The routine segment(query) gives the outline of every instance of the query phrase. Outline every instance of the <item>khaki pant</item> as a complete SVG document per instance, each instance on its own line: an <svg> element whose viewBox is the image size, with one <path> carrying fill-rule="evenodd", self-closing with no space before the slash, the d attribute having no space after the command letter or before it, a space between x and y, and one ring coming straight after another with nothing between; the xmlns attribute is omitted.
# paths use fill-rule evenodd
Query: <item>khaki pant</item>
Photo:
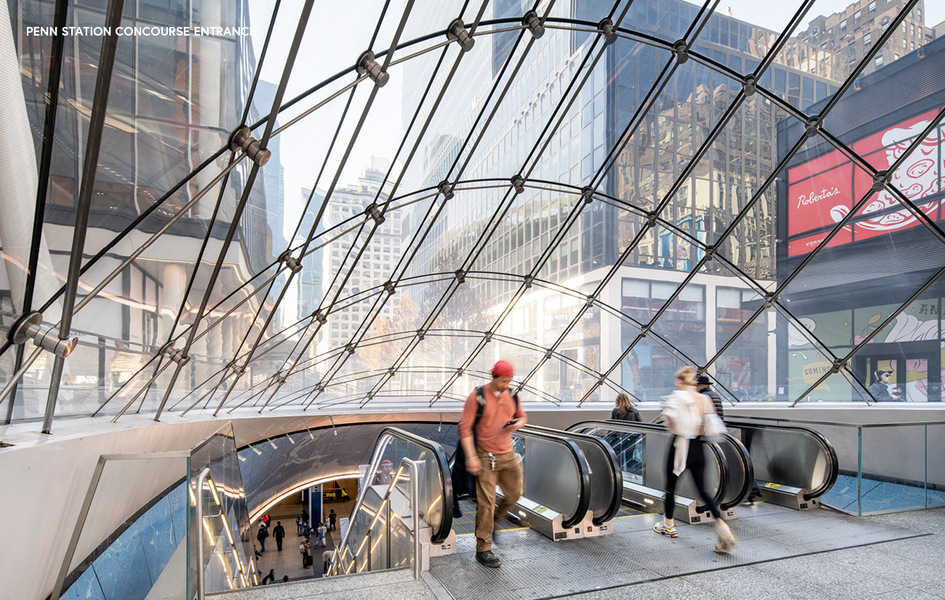
<svg viewBox="0 0 945 600"><path fill-rule="evenodd" d="M476 448L483 469L476 481L477 507L475 532L477 540L477 553L491 550L491 538L495 521L503 519L510 508L514 506L521 494L522 486L522 471L516 452L511 452L495 455L495 466L493 470L489 454L480 448ZM501 503L495 508L496 484L501 489L503 496Z"/></svg>

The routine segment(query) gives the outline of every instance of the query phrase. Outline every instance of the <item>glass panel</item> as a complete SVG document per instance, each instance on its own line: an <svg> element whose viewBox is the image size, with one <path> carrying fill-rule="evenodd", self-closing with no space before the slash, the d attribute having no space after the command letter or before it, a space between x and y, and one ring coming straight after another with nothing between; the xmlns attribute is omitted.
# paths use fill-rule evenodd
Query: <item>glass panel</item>
<svg viewBox="0 0 945 600"><path fill-rule="evenodd" d="M940 388L936 371L940 369L940 323L938 316L940 300L936 295L918 299L907 307L879 332L874 331L893 311L897 311L900 307L896 305L870 307L853 311L854 342L861 342L868 334L875 333L873 340L858 353L853 362L856 375L877 401L936 402L940 400ZM889 371L888 381L877 377L879 370Z"/></svg>
<svg viewBox="0 0 945 600"><path fill-rule="evenodd" d="M930 457L925 456L923 426L902 427L864 428L862 440L862 480L860 484L859 510L866 514L922 507L925 503L925 471Z"/></svg>
<svg viewBox="0 0 945 600"><path fill-rule="evenodd" d="M206 592L216 592L246 587L251 574L248 567L252 546L248 535L243 535L250 527L249 516L232 426L226 426L192 451L188 484L192 495L190 508L188 544L191 559L189 580L196 591L197 577L204 577ZM205 467L210 469L208 478L213 484L206 483L202 490L197 489L198 477ZM198 528L203 531L203 550L204 564L198 564ZM203 503L203 522L197 522L195 500Z"/></svg>
<svg viewBox="0 0 945 600"><path fill-rule="evenodd" d="M81 343L66 363L58 416L157 411L177 366L151 359L172 339L180 349L198 317L202 322L164 410L228 410L338 402L360 407L372 391L385 401L461 401L498 356L511 358L525 378L553 345L556 352L524 383L533 398L578 400L597 384L597 374L613 369L608 387L653 400L672 387L666 375L685 363L707 366L727 396L792 400L932 278L945 261L942 238L905 209L904 196L934 222L942 221L943 125L921 140L919 136L944 105L934 82L941 63L938 46L909 34L922 20L910 13L862 74L777 178L771 172L807 132L806 115L823 113L829 98L875 45L898 8L858 22L817 1L759 78L760 88L729 113L747 74L756 71L802 3L796 0L776 11L737 6L706 15L687 62L677 63L668 46L689 36L701 4L636 0L617 25L648 36L646 43L621 37L608 46L591 27L614 8L601 2L553 3L550 14L558 19L539 41L517 28L522 7L506 1L486 8L468 55L443 32L457 14L469 25L480 18L478 6L422 0L413 4L397 49L388 49L404 12L377 2L347 13L316 2L276 125L288 127L266 142L271 158L246 191L253 165L244 160L217 184L209 185L230 161L229 134L243 120L255 125L270 111L299 18L298 6L280 8L265 59L260 54L275 2L223 5L200 0L182 10L149 2L126 6L122 26L232 27L221 35L120 35L84 256L117 242L80 278L81 299L208 185L212 189L77 314L73 328ZM45 210L45 237L31 309L41 307L64 284L90 117L100 39L68 34ZM941 285L896 319L850 362L854 385L839 395L856 400L883 364L908 401L934 401L941 396ZM12 135L27 142L11 172L38 173L52 37L24 28L50 25L52 5L13 3L10 8L22 100ZM29 241L3 229L4 290L0 292L0 331L20 315ZM18 390L13 419L38 419L44 410L51 358L43 355ZM812 261L801 264L872 187L874 170L886 169L912 145L916 151ZM800 343L782 316L762 315L736 339L735 334L761 303L756 291L778 292L777 307L808 325L817 339ZM354 64L366 48L393 59L386 86L358 80ZM69 26L102 25L102 4L69 6ZM212 289L209 280L244 190L248 199ZM266 282L286 248L304 264L298 278L281 273L271 287ZM719 252L650 325L671 295L710 249ZM262 340L239 383L225 365L244 360L256 339ZM579 316L583 300L604 279L597 301L627 317L596 307ZM1 223L25 223L33 211L6 206ZM320 307L332 314L311 343L312 317ZM119 233L166 195L162 205L118 240ZM528 294L504 312L541 260ZM516 172L526 179L526 192L515 196L510 179ZM61 308L54 303L43 311L45 323L55 323ZM221 148L223 153L174 191L177 185ZM365 212L374 202L384 216L379 228ZM443 179L456 187L449 200L436 187ZM593 201L581 204L580 189L593 184ZM276 385L288 364L295 364L286 385ZM462 268L467 281L453 293L456 272ZM12 349L1 359L9 379ZM395 299L381 286L396 283ZM709 140L726 113L730 120Z"/></svg>
<svg viewBox="0 0 945 600"><path fill-rule="evenodd" d="M817 334L828 335L823 331L818 331L819 324L808 317L801 317L796 325L777 312L775 319L775 328L778 341L778 351L787 354L787 382L779 378L774 397L778 400L794 401L821 377L831 369L834 360L813 344L811 340L818 340ZM862 401L860 394L849 396L851 389L849 384L843 383L839 392L824 382L810 396L801 398L802 401L822 400L837 401L855 400ZM744 390L743 386L746 382L734 378L729 388L724 380L719 380L718 391L735 400L742 401L755 399L751 390ZM737 390L733 387L736 381L739 385ZM844 397L843 390L849 395Z"/></svg>
<svg viewBox="0 0 945 600"><path fill-rule="evenodd" d="M549 508L568 517L574 515L578 507L579 497L580 468L569 448L562 443L530 435L520 430L513 434L513 449L522 456L523 466L523 483L522 496L538 504Z"/></svg>
<svg viewBox="0 0 945 600"><path fill-rule="evenodd" d="M866 298L854 303L847 297L812 295L814 290L846 284L863 284L873 276L869 274L852 275L849 264L828 249L818 254L786 287L780 296L796 316L812 319L815 323L823 321L825 316L841 311L849 305L860 306L862 311L873 311L870 317L880 314L883 319L890 311L878 309L888 305L898 307L929 280L915 272L892 274ZM889 264L911 264L928 259L929 263L945 264L945 247L923 227L911 231L909 237L915 243L904 247L891 233L874 231L866 228L869 221L862 220L853 226L854 242L860 244L857 261L869 260L869 256ZM840 357L848 352L852 337L847 334L822 338L827 347ZM869 323L854 324L854 335L866 336L882 320L878 319ZM842 320L834 325L849 328L849 321ZM923 257L915 254L919 247L924 247ZM862 238L869 239L868 246L863 246L863 242L856 242ZM815 331L814 335L822 335Z"/></svg>
<svg viewBox="0 0 945 600"><path fill-rule="evenodd" d="M546 125L561 116L561 110L555 111L573 79L578 76L578 62L565 65L552 65L550 61L557 46L564 43L571 34L566 31L547 29L543 39L529 46L530 34L523 34L510 55L505 44L509 38L493 35L476 37L485 44L498 46L492 64L463 61L453 83L461 97L482 98L488 115L494 112L495 116L483 130L482 121L474 122L471 139L483 138L474 146L467 146L467 150L461 153L460 165L469 165L460 175L464 180L495 176L494 169L495 165L505 165L511 174L520 173L527 179L539 175L529 168L536 158L536 146L542 142ZM537 66L526 76L521 76L520 64ZM498 87L498 93L491 96L487 90L477 89L484 85ZM508 54L507 62L503 63L497 59ZM510 77L517 69L519 73L510 82ZM506 91L497 107L501 91ZM502 70L503 64L511 65L508 69ZM470 117L478 112L469 111Z"/></svg>
<svg viewBox="0 0 945 600"><path fill-rule="evenodd" d="M939 460L928 460L927 475L928 490L926 498L926 507L930 508L945 505L945 466ZM935 448L941 448L945 437L945 425L939 424L925 426L927 441L925 452L926 457L935 457Z"/></svg>
<svg viewBox="0 0 945 600"><path fill-rule="evenodd" d="M63 598L146 598L168 565L183 566L184 560L172 562L171 557L176 553L186 551L174 529L173 520L177 513L185 484L186 458L156 456L143 459L113 459L106 462L95 488L88 514L80 534L63 592ZM178 592L184 594L184 572L166 576L169 581L177 581ZM115 503L115 497L122 497L122 502Z"/></svg>

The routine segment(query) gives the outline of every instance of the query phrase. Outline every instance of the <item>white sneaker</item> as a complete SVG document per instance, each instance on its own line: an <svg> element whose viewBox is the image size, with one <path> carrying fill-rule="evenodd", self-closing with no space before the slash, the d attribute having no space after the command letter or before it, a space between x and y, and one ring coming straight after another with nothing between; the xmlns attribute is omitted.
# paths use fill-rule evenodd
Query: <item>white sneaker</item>
<svg viewBox="0 0 945 600"><path fill-rule="evenodd" d="M665 536L672 538L678 538L678 533L675 524L670 526L666 525L662 520L654 526L653 530L658 533Z"/></svg>
<svg viewBox="0 0 945 600"><path fill-rule="evenodd" d="M718 537L717 543L714 548L714 552L721 554L726 552L739 543L727 523L722 520L718 519L715 521Z"/></svg>

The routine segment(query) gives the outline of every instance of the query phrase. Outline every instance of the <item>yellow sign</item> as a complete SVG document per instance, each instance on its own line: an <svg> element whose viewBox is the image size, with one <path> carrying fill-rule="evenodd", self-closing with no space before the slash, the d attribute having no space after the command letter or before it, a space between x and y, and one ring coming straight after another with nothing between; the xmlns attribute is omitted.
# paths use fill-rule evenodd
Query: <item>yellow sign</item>
<svg viewBox="0 0 945 600"><path fill-rule="evenodd" d="M817 361L802 366L802 381L808 385L812 385L824 375L830 371L833 365L828 361ZM829 385L826 380L816 389L821 389L829 392Z"/></svg>

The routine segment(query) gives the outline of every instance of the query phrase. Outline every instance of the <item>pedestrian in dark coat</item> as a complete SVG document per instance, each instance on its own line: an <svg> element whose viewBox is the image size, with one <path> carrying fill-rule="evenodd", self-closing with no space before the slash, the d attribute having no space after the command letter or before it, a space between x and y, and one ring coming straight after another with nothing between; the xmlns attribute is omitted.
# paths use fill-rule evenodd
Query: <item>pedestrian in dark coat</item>
<svg viewBox="0 0 945 600"><path fill-rule="evenodd" d="M261 552L265 552L265 539L269 537L268 528L263 524L261 524L257 533L257 539L260 544Z"/></svg>
<svg viewBox="0 0 945 600"><path fill-rule="evenodd" d="M285 536L285 531L282 525L281 526L281 521L277 521L277 523L273 531L273 537L275 538L277 545L277 550L281 552L282 550L283 539Z"/></svg>

